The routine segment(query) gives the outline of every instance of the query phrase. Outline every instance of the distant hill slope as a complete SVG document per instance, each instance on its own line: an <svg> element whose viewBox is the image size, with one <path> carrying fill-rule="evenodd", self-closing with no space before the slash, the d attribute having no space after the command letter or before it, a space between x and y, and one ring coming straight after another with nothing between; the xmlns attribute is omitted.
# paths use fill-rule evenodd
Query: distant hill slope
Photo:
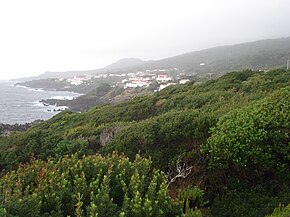
<svg viewBox="0 0 290 217"><path fill-rule="evenodd" d="M125 69L125 70L129 68L144 64L147 62L137 58L124 58L103 68L99 69L89 70L71 71L59 72L52 72L48 71L38 76L15 79L15 80L20 81L26 81L43 79L54 78L70 78L76 75L82 75L84 74L93 75L101 73L116 71L121 71L119 70Z"/></svg>
<svg viewBox="0 0 290 217"><path fill-rule="evenodd" d="M40 79L57 78L70 78L75 76L76 75L90 74L94 74L97 73L98 70L85 70L83 71L74 71L58 72L49 72L49 71L42 74L34 78L35 79Z"/></svg>
<svg viewBox="0 0 290 217"><path fill-rule="evenodd" d="M146 62L140 59L136 58L124 58L103 68L99 69L91 70L77 71L57 72L47 72L43 74L42 74L38 77L42 79L49 78L67 78L75 76L73 75L78 75L87 74L92 75L104 72L112 71L117 70L127 69L128 68L133 67L146 63Z"/></svg>
<svg viewBox="0 0 290 217"><path fill-rule="evenodd" d="M168 69L176 67L187 72L204 73L222 73L228 71L247 69L268 69L278 67L282 67L286 65L286 60L290 58L290 37L287 38L263 40L259 41L239 44L212 48L204 50L192 52L177 56L156 61L153 61L147 64L140 66L139 69L148 69L161 68ZM199 65L204 62L204 66Z"/></svg>
<svg viewBox="0 0 290 217"><path fill-rule="evenodd" d="M136 66L146 63L147 62L137 58L125 58L123 59L122 59L110 65L109 65L102 69L105 70L118 70L122 69Z"/></svg>
<svg viewBox="0 0 290 217"><path fill-rule="evenodd" d="M259 41L245 43L233 45L222 46L188 53L172 57L154 61L145 61L135 58L128 58L120 60L106 67L100 69L80 71L54 72L47 72L36 77L23 80L26 80L52 78L67 78L75 75L88 74L109 73L132 72L139 70L156 69L168 69L177 68L181 71L192 74L193 73L202 75L203 74L211 73L219 75L225 72L230 71L246 69L251 69L255 70L262 69L270 69L280 67L285 67L287 59L290 59L290 37L285 38L261 40Z"/></svg>

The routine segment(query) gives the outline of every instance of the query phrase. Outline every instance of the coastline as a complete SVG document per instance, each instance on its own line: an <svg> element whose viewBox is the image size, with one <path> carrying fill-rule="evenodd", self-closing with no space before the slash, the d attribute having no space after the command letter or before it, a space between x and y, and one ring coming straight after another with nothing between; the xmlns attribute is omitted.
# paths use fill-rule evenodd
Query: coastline
<svg viewBox="0 0 290 217"><path fill-rule="evenodd" d="M41 106L47 107L46 111L51 112L59 112L69 109L69 102L75 99L83 94L72 91L68 91L60 90L53 88L36 88L27 86L20 83L14 83L14 86L19 87L21 87L31 91L38 91L57 92L66 92L74 94L77 94L77 96L63 96L65 95L54 96L46 98L41 99L35 102L37 105L38 103L40 107Z"/></svg>
<svg viewBox="0 0 290 217"><path fill-rule="evenodd" d="M0 125L5 128L11 129L19 129L18 125L30 125L30 123L33 123L38 120L45 120L49 119L55 115L67 109L68 107L53 105L46 106L40 100L52 98L63 99L69 99L74 98L79 96L81 94L68 91L63 91L47 90L40 88L33 88L22 85L16 85L16 81L9 80L5 81L1 80L1 85L0 90L1 94L0 103Z"/></svg>

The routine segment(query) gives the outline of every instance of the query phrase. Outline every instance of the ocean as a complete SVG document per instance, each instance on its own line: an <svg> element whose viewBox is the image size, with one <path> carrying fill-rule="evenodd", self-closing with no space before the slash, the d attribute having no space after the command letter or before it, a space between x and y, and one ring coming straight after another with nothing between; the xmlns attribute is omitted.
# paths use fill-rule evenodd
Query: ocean
<svg viewBox="0 0 290 217"><path fill-rule="evenodd" d="M0 81L0 123L11 124L22 124L32 122L36 120L46 120L50 118L60 112L53 110L65 109L64 107L46 106L39 102L40 100L45 99L51 98L64 99L64 98L69 99L80 95L75 93L70 92L60 91L47 91L35 89L28 88L20 86L14 86L15 82L5 81Z"/></svg>

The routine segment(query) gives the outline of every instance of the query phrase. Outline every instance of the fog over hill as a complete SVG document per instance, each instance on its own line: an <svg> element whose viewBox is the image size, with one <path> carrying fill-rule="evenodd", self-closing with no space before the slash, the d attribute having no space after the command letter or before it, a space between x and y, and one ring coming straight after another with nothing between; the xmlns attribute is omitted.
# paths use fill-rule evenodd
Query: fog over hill
<svg viewBox="0 0 290 217"><path fill-rule="evenodd" d="M105 67L104 69L109 70L119 70L128 68L144 64L145 63L147 62L137 58L125 58L123 59L122 59Z"/></svg>
<svg viewBox="0 0 290 217"><path fill-rule="evenodd" d="M189 74L204 74L211 73L219 75L229 71L247 69L252 69L256 70L261 69L269 69L279 67L285 67L287 59L290 59L290 37L285 38L261 40L259 41L231 45L221 46L203 50L191 52L176 56L159 60L151 61L145 61L135 58L128 58L122 59L103 68L99 69L79 71L55 72L46 72L36 77L25 78L19 80L26 80L52 78L67 78L72 77L75 75L88 74L93 75L103 73L118 73L142 71L149 69L167 69L178 68L179 70Z"/></svg>
<svg viewBox="0 0 290 217"><path fill-rule="evenodd" d="M14 80L21 81L25 81L42 79L55 78L68 78L72 77L76 75L81 75L85 74L92 75L114 71L127 70L133 67L135 67L147 62L136 58L124 58L103 68L99 69L87 70L76 71L56 72L52 72L48 71L38 76L33 77L29 77L17 79Z"/></svg>
<svg viewBox="0 0 290 217"><path fill-rule="evenodd" d="M173 57L151 62L138 67L140 70L145 69L163 68L168 69L176 67L186 72L203 73L221 73L234 70L249 69L266 69L285 66L287 59L290 59L290 37L287 38L263 40L259 41L218 47L197 51L184 54Z"/></svg>

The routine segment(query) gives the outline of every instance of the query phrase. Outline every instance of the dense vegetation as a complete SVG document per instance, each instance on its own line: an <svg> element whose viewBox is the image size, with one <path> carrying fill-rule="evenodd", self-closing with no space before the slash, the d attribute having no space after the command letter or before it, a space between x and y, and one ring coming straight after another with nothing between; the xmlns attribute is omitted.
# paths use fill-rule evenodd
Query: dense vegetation
<svg viewBox="0 0 290 217"><path fill-rule="evenodd" d="M8 216L18 216L26 212L25 216L97 216L96 212L91 210L97 210L99 216L180 216L200 216L201 212L206 216L264 216L268 215L277 216L289 212L290 194L290 72L283 69L277 69L265 72L248 70L229 73L217 79L201 84L190 83L188 85L169 87L158 93L135 98L126 103L94 107L86 112L76 113L67 111L59 114L47 121L37 124L25 132L15 133L5 137L0 137L0 166L2 173L0 180L2 204L1 212ZM46 175L39 177L43 167ZM138 179L138 183L132 184L132 179ZM106 211L104 204L111 208ZM27 207L35 207L27 211ZM7 204L8 198L11 203Z"/></svg>
<svg viewBox="0 0 290 217"><path fill-rule="evenodd" d="M29 216L33 217L42 216L117 216L174 216L181 215L180 205L172 201L167 193L165 176L157 170L152 169L150 161L136 156L136 159L131 163L127 157L114 155L110 157L92 156L84 158L80 160L75 156L68 158L64 158L56 162L50 160L47 162L39 161L35 161L30 165L21 165L18 170L7 174L3 177L0 183L3 198L0 213L8 213L8 216Z"/></svg>

